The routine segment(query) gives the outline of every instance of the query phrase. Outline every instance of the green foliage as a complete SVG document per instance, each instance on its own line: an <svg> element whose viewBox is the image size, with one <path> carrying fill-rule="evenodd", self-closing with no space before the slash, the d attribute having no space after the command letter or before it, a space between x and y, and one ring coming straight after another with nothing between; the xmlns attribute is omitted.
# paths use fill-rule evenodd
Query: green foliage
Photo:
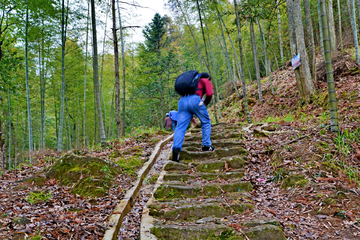
<svg viewBox="0 0 360 240"><path fill-rule="evenodd" d="M152 184L156 182L159 176L160 175L156 174L155 175L146 179L146 181L148 184Z"/></svg>
<svg viewBox="0 0 360 240"><path fill-rule="evenodd" d="M142 165L142 161L137 157L133 157L129 158L119 158L117 162L116 162L120 167L123 171L124 172L130 175L135 175L136 172L135 171Z"/></svg>
<svg viewBox="0 0 360 240"><path fill-rule="evenodd" d="M31 204L42 202L46 202L52 198L51 192L45 193L41 191L37 192L29 192L29 196L24 199Z"/></svg>
<svg viewBox="0 0 360 240"><path fill-rule="evenodd" d="M285 115L283 119L284 121L289 123L294 121L295 117L293 114L289 113L286 115Z"/></svg>

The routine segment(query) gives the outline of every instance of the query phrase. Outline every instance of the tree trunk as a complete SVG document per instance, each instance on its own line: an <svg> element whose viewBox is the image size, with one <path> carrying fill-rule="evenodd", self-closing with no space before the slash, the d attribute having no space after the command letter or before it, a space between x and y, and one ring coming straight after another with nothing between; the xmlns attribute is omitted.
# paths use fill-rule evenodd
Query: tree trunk
<svg viewBox="0 0 360 240"><path fill-rule="evenodd" d="M317 0L318 11L319 27L320 39L321 51L323 59L324 61L325 57L324 49L323 40L323 28L321 18L321 17L320 0Z"/></svg>
<svg viewBox="0 0 360 240"><path fill-rule="evenodd" d="M101 66L100 84L100 89L101 97L103 104L104 111L103 109L104 115L104 128L106 132L106 113L106 106L104 98L102 89L103 85L103 69L105 53L105 46L106 36L107 22L108 14L107 16L108 11L106 9L105 24L104 32L103 45L102 53Z"/></svg>
<svg viewBox="0 0 360 240"><path fill-rule="evenodd" d="M308 58L306 49L305 44L303 27L302 22L301 0L295 0L294 3L295 30L296 32L296 42L298 54L300 54L301 62L300 69L302 89L304 91L299 93L301 94L303 100L307 103L309 102L311 97L314 93L315 91L315 87L313 82L311 78L311 74L309 66Z"/></svg>
<svg viewBox="0 0 360 240"><path fill-rule="evenodd" d="M62 71L61 92L61 96L60 117L59 130L57 148L58 152L63 150L63 138L64 118L64 101L65 81L65 41L66 43L65 34L65 9L64 0L62 0L62 7L61 28L61 32L62 52Z"/></svg>
<svg viewBox="0 0 360 240"><path fill-rule="evenodd" d="M83 116L83 145L86 146L87 146L86 123L86 91L87 73L87 65L88 55L87 57L88 49L88 34L89 28L88 28L90 13L90 6L88 2L88 14L87 18L86 37L86 41L85 60L85 64L84 83L84 97Z"/></svg>
<svg viewBox="0 0 360 240"><path fill-rule="evenodd" d="M101 99L99 86L99 82L98 61L97 43L96 26L95 5L95 0L91 0L91 14L92 20L93 42L93 69L94 75L93 73L94 89L95 97L97 110L98 126L100 137L101 147L105 147L106 143L106 139L102 115L101 104Z"/></svg>
<svg viewBox="0 0 360 240"><path fill-rule="evenodd" d="M122 136L125 136L125 82L125 61L124 44L124 40L122 28L122 24L119 5L119 0L117 0L118 13L119 17L120 32L121 42L122 59L122 63L123 67L122 66L123 74L123 101L122 103L123 107L122 124Z"/></svg>
<svg viewBox="0 0 360 240"><path fill-rule="evenodd" d="M112 17L113 25L112 30L113 34L114 54L114 60L115 80L115 119L117 127L117 138L120 138L122 134L121 120L120 117L120 97L119 68L118 47L118 42L116 24L116 17L115 0L112 0Z"/></svg>
<svg viewBox="0 0 360 240"><path fill-rule="evenodd" d="M2 129L2 122L0 118L0 168L4 170L6 169L6 157L5 157L6 155L5 146L4 133Z"/></svg>
<svg viewBox="0 0 360 240"><path fill-rule="evenodd" d="M331 51L333 51L333 52L337 50L336 45L336 39L335 24L333 10L333 0L327 0L328 8L328 22L331 45Z"/></svg>
<svg viewBox="0 0 360 240"><path fill-rule="evenodd" d="M29 80L28 61L28 30L29 20L28 22L29 14L29 7L28 0L27 0L26 17L26 21L25 40L25 69L26 87L27 101L28 121L28 130L29 136L28 134L29 148L29 158L31 164L32 162L33 140L32 123L31 111L30 102L30 97ZM1 145L0 148L2 147Z"/></svg>
<svg viewBox="0 0 360 240"><path fill-rule="evenodd" d="M294 13L294 5L293 0L287 0L287 10L288 20L289 28L288 26L289 31L290 47L292 57L294 57L296 56L298 52L296 42L295 20ZM300 69L298 68L294 69L297 85L300 94L304 91L303 88L301 81Z"/></svg>
<svg viewBox="0 0 360 240"><path fill-rule="evenodd" d="M269 62L267 54L267 48L265 39L259 19L257 18L258 25L261 39L262 40L264 55L265 63L264 63L266 71L266 75L269 76L270 83L271 89L272 94L274 94L274 89L272 79L270 72L271 72L270 69Z"/></svg>
<svg viewBox="0 0 360 240"><path fill-rule="evenodd" d="M355 48L356 61L359 65L360 64L359 57L359 48L358 39L357 30L356 19L355 10L355 6L354 1L356 0L347 0L349 12L349 15L351 20L351 24L353 31L354 40Z"/></svg>
<svg viewBox="0 0 360 240"><path fill-rule="evenodd" d="M246 118L248 123L250 124L251 122L251 118L248 105L247 97L246 84L244 70L243 51L242 47L242 43L241 28L240 23L238 10L238 6L236 0L234 0L235 11L236 15L236 20L238 36L239 50L240 60L241 68L240 72L241 71L240 77L242 82L243 98L245 109Z"/></svg>
<svg viewBox="0 0 360 240"><path fill-rule="evenodd" d="M316 56L313 29L312 19L311 14L309 0L303 0L305 17L306 30L307 38L307 42L309 61L309 66L310 68L311 76L314 82L316 82Z"/></svg>
<svg viewBox="0 0 360 240"><path fill-rule="evenodd" d="M279 2L280 1L276 0L277 8L278 27L279 31L279 37L280 53L281 61L281 65L283 65L284 61L283 47L282 36L281 19L279 6Z"/></svg>
<svg viewBox="0 0 360 240"><path fill-rule="evenodd" d="M338 7L338 11L339 25L339 35L341 48L341 52L344 52L343 46L342 35L342 31L341 16L341 9L340 0L337 0ZM357 0L357 3L359 3L359 0ZM360 15L360 12L359 13Z"/></svg>
<svg viewBox="0 0 360 240"><path fill-rule="evenodd" d="M257 83L258 89L259 101L261 101L263 100L262 93L262 89L260 76L260 72L258 59L256 43L254 30L253 21L254 20L250 19L250 32L252 49L254 61L256 76Z"/></svg>
<svg viewBox="0 0 360 240"><path fill-rule="evenodd" d="M321 0L320 7L321 7L322 25L325 26L323 29L324 37L325 56L326 68L326 72L328 87L330 114L331 131L338 132L339 130L338 121L337 104L335 88L331 58L331 48L329 40L329 30L325 27L329 24L328 23L326 11L326 5L325 0Z"/></svg>
<svg viewBox="0 0 360 240"><path fill-rule="evenodd" d="M9 143L8 152L8 169L11 170L11 138L12 140L11 129L12 131L11 126L12 122L11 117L11 100L9 86L8 87L8 106L9 122L9 130L8 134L9 138L8 145ZM0 137L1 139L1 135Z"/></svg>

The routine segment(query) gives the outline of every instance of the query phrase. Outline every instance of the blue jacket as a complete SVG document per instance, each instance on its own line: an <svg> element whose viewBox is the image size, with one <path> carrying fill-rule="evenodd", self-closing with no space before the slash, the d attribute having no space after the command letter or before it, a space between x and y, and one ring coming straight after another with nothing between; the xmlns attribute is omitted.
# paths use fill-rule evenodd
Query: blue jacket
<svg viewBox="0 0 360 240"><path fill-rule="evenodd" d="M176 121L177 121L177 111L173 110L169 112L169 116L171 120Z"/></svg>

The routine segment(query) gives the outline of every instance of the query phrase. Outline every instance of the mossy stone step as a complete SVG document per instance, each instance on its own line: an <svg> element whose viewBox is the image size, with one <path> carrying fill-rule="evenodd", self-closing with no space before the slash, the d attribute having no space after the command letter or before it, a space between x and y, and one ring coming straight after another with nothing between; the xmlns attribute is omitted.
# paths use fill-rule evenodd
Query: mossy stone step
<svg viewBox="0 0 360 240"><path fill-rule="evenodd" d="M212 146L216 147L215 148L215 149L224 148L230 148L240 146L240 147L244 147L246 145L238 139L225 139L223 140L218 140L212 141ZM183 149L190 151L201 151L202 143L202 141L192 142L194 141L185 141L183 144Z"/></svg>
<svg viewBox="0 0 360 240"><path fill-rule="evenodd" d="M239 132L222 132L220 131L213 134L211 134L211 140L228 139L235 138L239 139L243 137L243 133ZM186 141L200 141L200 143L202 139L202 135L200 134L194 134L191 136L186 138Z"/></svg>
<svg viewBox="0 0 360 240"><path fill-rule="evenodd" d="M231 192L252 191L252 184L249 182L241 181L237 181L229 184L223 184L221 185L213 183L202 186L198 185L190 186L183 186L163 184L157 188L153 196L157 199L162 199L167 198L165 199L186 198L194 198L200 196L206 196L210 197L213 196L217 196L225 192Z"/></svg>
<svg viewBox="0 0 360 240"><path fill-rule="evenodd" d="M154 227L151 230L152 234L154 234L158 239L175 240L192 240L207 239L211 239L211 237L215 237L216 240L221 236L230 236L235 235L235 231L230 227L226 225L220 224L210 224L202 225L204 224L182 226L173 224L167 224L165 225L161 223L155 223Z"/></svg>
<svg viewBox="0 0 360 240"><path fill-rule="evenodd" d="M190 169L188 165L187 164L179 163L172 161L168 161L164 168L165 171L186 171Z"/></svg>
<svg viewBox="0 0 360 240"><path fill-rule="evenodd" d="M183 206L173 209L165 211L162 209L159 211L153 208L150 208L150 215L160 217L163 219L174 221L176 220L181 221L181 220L190 221L201 219L207 217L224 217L233 213L236 214L244 212L247 209L252 209L255 207L251 204L233 204L229 206L223 204L215 203L209 203L211 204L191 205Z"/></svg>
<svg viewBox="0 0 360 240"><path fill-rule="evenodd" d="M193 161L198 160L211 159L229 156L240 155L247 155L247 151L243 148L239 146L240 147L236 147L228 149L217 149L214 151L198 152L192 151L188 151L184 148L180 153L180 161L190 162Z"/></svg>
<svg viewBox="0 0 360 240"><path fill-rule="evenodd" d="M243 168L245 164L245 160L243 157L237 156L236 157L222 158L221 160L215 161L208 161L200 163L195 165L198 172L217 172L221 171L226 170L225 162L226 162L228 166L226 167L234 169L239 169Z"/></svg>
<svg viewBox="0 0 360 240"><path fill-rule="evenodd" d="M170 174L165 174L164 177L164 181L182 181L186 182L186 181L198 178L198 176L194 175L187 174L175 173L168 173Z"/></svg>
<svg viewBox="0 0 360 240"><path fill-rule="evenodd" d="M200 173L196 175L173 173L165 174L164 176L164 180L167 181L184 181L182 182L192 181L193 179L200 178L206 180L215 180L219 178L220 179L231 179L240 178L244 176L244 171L240 170L242 171L232 172L227 172L207 173Z"/></svg>
<svg viewBox="0 0 360 240"><path fill-rule="evenodd" d="M256 219L245 221L244 221L240 224L245 227L249 227L249 228L257 226L262 225L268 224L276 226L281 227L281 226L280 222L276 219L270 218L259 218L261 219Z"/></svg>
<svg viewBox="0 0 360 240"><path fill-rule="evenodd" d="M264 224L266 225L260 225L249 229L246 234L249 239L252 240L285 240L286 238L284 233L280 227L269 224Z"/></svg>

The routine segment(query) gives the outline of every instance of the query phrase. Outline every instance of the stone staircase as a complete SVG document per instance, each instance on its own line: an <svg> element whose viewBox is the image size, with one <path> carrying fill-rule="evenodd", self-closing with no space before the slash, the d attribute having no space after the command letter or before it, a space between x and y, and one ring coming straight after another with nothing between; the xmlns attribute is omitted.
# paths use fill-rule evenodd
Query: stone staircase
<svg viewBox="0 0 360 240"><path fill-rule="evenodd" d="M239 130L240 126L236 124L217 124L212 126L212 143L216 150L212 152L201 152L201 129L191 129L189 136L185 136L186 141L180 154L180 163L170 161L165 165L163 174L153 195L153 199L147 203L148 213L153 220L147 231L147 235L141 234L141 239L168 239L175 240L180 239L260 239L275 240L286 239L278 221L274 219L255 219L237 224L229 224L228 219L237 214L246 214L246 212L255 210L248 197L253 188L250 182L241 180L245 173L243 167L248 164L247 153L242 142L243 133Z"/></svg>

